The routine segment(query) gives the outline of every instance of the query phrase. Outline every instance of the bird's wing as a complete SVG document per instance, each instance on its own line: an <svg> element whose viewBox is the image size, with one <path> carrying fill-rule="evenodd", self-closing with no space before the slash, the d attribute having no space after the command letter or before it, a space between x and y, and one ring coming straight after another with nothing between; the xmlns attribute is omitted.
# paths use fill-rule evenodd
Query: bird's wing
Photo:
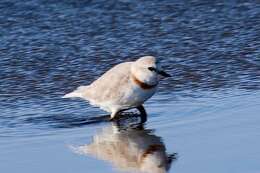
<svg viewBox="0 0 260 173"><path fill-rule="evenodd" d="M83 94L84 97L95 102L114 101L119 99L123 97L125 92L129 87L130 81L130 73L132 62L126 62L117 65L112 68L105 73L95 81L91 84L87 86Z"/></svg>

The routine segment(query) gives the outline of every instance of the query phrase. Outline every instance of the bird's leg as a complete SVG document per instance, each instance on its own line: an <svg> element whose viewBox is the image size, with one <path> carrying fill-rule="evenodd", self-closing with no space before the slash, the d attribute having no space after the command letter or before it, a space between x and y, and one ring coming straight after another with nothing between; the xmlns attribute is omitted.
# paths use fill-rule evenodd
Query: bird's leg
<svg viewBox="0 0 260 173"><path fill-rule="evenodd" d="M112 121L118 118L118 115L119 111L113 111L110 116L110 121Z"/></svg>
<svg viewBox="0 0 260 173"><path fill-rule="evenodd" d="M143 123L147 121L147 114L144 107L142 106L144 105L139 105L141 106L136 107L141 114L141 123Z"/></svg>
<svg viewBox="0 0 260 173"><path fill-rule="evenodd" d="M119 117L120 113L121 113L126 110L128 109L120 109L122 110L118 110L112 111L112 112L110 116L110 117L111 122L113 120L119 119Z"/></svg>

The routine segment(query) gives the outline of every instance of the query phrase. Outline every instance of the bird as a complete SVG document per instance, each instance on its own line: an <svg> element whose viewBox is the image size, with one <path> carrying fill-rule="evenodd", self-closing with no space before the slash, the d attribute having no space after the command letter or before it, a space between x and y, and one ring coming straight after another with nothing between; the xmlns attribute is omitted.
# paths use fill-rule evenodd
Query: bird
<svg viewBox="0 0 260 173"><path fill-rule="evenodd" d="M156 93L160 78L159 76L170 77L172 76L164 71L163 71L160 64L154 56L144 56L134 61L124 62L116 65L106 72L93 82L88 85L79 87L75 90L69 93L64 95L63 98L81 98L87 101L92 105L101 108L101 109L110 113L110 120L114 120L118 118L121 112L134 108L138 109L141 114L141 118L144 123L147 118L147 114L143 105L145 101L146 101L150 98Z"/></svg>

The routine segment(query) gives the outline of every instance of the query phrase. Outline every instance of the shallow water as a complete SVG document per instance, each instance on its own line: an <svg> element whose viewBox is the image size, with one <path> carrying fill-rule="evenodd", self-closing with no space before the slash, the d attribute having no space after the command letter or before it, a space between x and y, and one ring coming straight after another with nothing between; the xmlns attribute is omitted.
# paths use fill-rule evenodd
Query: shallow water
<svg viewBox="0 0 260 173"><path fill-rule="evenodd" d="M105 172L145 171L162 172L167 169L171 172L260 172L260 161L260 119L258 115L260 110L260 4L256 1L244 2L240 1L220 2L180 1L156 1L150 2L128 1L63 1L33 0L29 1L4 0L0 2L0 105L0 172L76 172ZM117 63L133 60L144 55L154 55L160 60L162 65L174 77L162 81L158 93L145 104L148 114L148 120L142 128L138 123L138 118L134 117L123 120L119 125L107 121L102 118L106 113L80 100L60 99L63 95L81 85L86 85Z"/></svg>

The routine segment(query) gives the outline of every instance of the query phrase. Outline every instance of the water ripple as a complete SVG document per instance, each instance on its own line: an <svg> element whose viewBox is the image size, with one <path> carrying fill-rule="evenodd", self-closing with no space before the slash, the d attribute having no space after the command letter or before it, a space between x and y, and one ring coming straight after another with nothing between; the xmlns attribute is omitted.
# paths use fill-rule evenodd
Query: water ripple
<svg viewBox="0 0 260 173"><path fill-rule="evenodd" d="M53 120L62 122L63 117L71 118L76 121L99 114L98 110L90 108L82 102L61 101L60 97L80 85L88 84L114 65L121 62L132 60L144 55L153 55L158 57L164 68L172 74L174 78L161 82L159 95L171 101L180 97L200 97L206 92L222 91L234 89L241 89L249 91L260 90L260 29L260 5L257 1L243 2L230 2L172 1L164 1L142 2L134 0L114 1L87 1L71 0L65 1L33 0L20 1L14 0L1 0L0 5L0 67L0 99L1 117L0 124L9 129L32 123L40 125L47 124L52 124Z"/></svg>

